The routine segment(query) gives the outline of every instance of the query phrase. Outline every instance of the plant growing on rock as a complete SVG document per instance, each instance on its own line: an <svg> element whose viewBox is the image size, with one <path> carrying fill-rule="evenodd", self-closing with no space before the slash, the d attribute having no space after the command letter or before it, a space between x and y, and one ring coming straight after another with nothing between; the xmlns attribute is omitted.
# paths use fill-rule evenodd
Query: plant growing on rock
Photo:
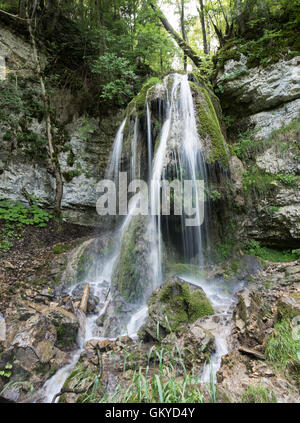
<svg viewBox="0 0 300 423"><path fill-rule="evenodd" d="M260 385L256 385L258 386L250 386L245 390L244 391L242 395L242 401L240 402L247 403L276 403L277 401L275 395L266 388Z"/></svg>
<svg viewBox="0 0 300 423"><path fill-rule="evenodd" d="M280 322L275 325L272 335L269 337L266 349L266 355L269 360L277 370L288 371L291 377L295 379L300 390L300 340L294 337L292 333L291 321L284 317Z"/></svg>

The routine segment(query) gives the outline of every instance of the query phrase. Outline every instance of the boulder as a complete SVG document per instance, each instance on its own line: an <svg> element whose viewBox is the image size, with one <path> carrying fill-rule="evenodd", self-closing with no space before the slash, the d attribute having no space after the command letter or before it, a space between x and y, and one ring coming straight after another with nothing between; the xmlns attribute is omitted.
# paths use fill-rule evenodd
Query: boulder
<svg viewBox="0 0 300 423"><path fill-rule="evenodd" d="M245 291L238 293L238 301L233 313L233 317L236 327L237 338L242 346L254 349L264 352L268 336L272 331L274 323L274 313L269 301L264 296L262 293L254 291L245 290Z"/></svg>
<svg viewBox="0 0 300 423"><path fill-rule="evenodd" d="M148 301L148 317L146 322L142 327L139 332L140 337L145 340L150 340L159 341L172 332L180 332L183 324L191 323L202 317L209 315L214 314L213 308L202 289L197 287L191 286L178 277L173 277L167 281L164 285L155 290Z"/></svg>
<svg viewBox="0 0 300 423"><path fill-rule="evenodd" d="M207 331L202 325L201 327L201 322L197 322L191 326L188 332L184 335L183 340L183 347L182 352L186 362L189 367L193 367L197 363L204 363L205 361L209 361L210 354L215 351L216 347L215 339L211 332Z"/></svg>
<svg viewBox="0 0 300 423"><path fill-rule="evenodd" d="M36 389L61 367L66 364L68 356L65 351L68 351L74 347L76 340L79 324L77 317L71 313L60 307L52 305L48 306L27 301L19 301L7 310L5 322L6 326L6 338L3 343L3 351L0 355L0 370L4 370L8 364L11 368L10 373L7 380L1 382L28 382ZM27 393L25 384L23 391L21 383L19 390L7 390L6 396L11 399L18 400L26 398Z"/></svg>

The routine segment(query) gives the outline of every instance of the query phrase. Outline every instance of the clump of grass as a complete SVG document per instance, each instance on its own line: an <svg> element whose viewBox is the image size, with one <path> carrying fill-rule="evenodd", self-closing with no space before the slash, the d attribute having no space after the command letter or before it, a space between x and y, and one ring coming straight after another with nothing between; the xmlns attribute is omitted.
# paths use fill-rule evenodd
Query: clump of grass
<svg viewBox="0 0 300 423"><path fill-rule="evenodd" d="M235 154L242 160L253 160L257 154L261 153L267 149L273 146L277 152L283 153L287 150L291 151L295 154L300 153L300 116L286 126L272 132L268 138L264 139L255 138L255 132L251 129L244 132L240 132L238 135L237 140L232 147Z"/></svg>
<svg viewBox="0 0 300 423"><path fill-rule="evenodd" d="M245 132L238 134L238 138L237 142L233 146L233 150L237 157L243 160L250 159L254 157L264 149L266 142L263 141L254 137L254 130L248 130Z"/></svg>
<svg viewBox="0 0 300 423"><path fill-rule="evenodd" d="M168 348L163 347L150 350L148 357L148 364L145 371L141 368L134 372L130 383L126 390L121 391L121 397L120 402L127 402L168 403L203 402L202 394L199 388L199 383L194 373L187 372L179 349L172 353ZM154 366L150 368L151 361L154 361Z"/></svg>
<svg viewBox="0 0 300 423"><path fill-rule="evenodd" d="M280 250L267 247L262 247L258 241L252 240L249 243L245 244L244 249L246 253L262 258L264 260L275 262L291 262L296 260L299 258L299 254L296 253L295 250Z"/></svg>
<svg viewBox="0 0 300 423"><path fill-rule="evenodd" d="M243 392L241 402L244 403L276 403L277 401L275 395L268 389L260 385L256 385L258 386L250 386Z"/></svg>
<svg viewBox="0 0 300 423"><path fill-rule="evenodd" d="M290 320L285 317L279 322L275 326L273 333L269 338L265 353L267 358L277 370L285 371L288 370L290 375L296 382L300 390L300 349L299 328L297 334L294 333Z"/></svg>
<svg viewBox="0 0 300 423"><path fill-rule="evenodd" d="M266 355L269 361L270 361L280 368L286 368L289 362L294 361L298 361L300 365L300 340L293 336L292 332L292 328L289 320L284 319L275 325L274 330L268 341L266 351Z"/></svg>
<svg viewBox="0 0 300 423"><path fill-rule="evenodd" d="M118 384L113 395L105 395L100 402L141 403L203 403L203 395L200 388L200 381L194 369L188 371L185 366L181 352L178 347L171 348L168 346L153 346L148 353L148 362L143 366L139 366L132 374L132 376L127 386ZM214 382L212 376L208 389L211 402L216 402L217 398ZM123 372L125 371L129 359L126 354L126 363L124 362Z"/></svg>
<svg viewBox="0 0 300 423"><path fill-rule="evenodd" d="M253 166L248 170L246 170L243 176L243 186L245 193L254 192L260 194L264 194L270 192L280 185L275 175L265 173L255 166Z"/></svg>

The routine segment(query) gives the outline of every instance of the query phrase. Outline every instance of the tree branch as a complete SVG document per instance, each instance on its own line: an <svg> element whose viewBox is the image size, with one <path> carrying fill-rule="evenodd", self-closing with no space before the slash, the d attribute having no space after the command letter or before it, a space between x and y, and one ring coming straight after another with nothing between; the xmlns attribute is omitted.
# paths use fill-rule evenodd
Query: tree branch
<svg viewBox="0 0 300 423"><path fill-rule="evenodd" d="M28 21L28 19L20 17L21 16L15 15L14 15L1 9L0 8L0 13L2 13L14 18L17 19L24 21Z"/></svg>
<svg viewBox="0 0 300 423"><path fill-rule="evenodd" d="M166 30L175 40L181 49L182 49L186 56L188 56L194 63L197 67L200 67L201 63L201 59L200 58L197 54L181 37L174 29L156 4L156 3L152 1L151 0L150 5L154 12L156 12L162 24Z"/></svg>

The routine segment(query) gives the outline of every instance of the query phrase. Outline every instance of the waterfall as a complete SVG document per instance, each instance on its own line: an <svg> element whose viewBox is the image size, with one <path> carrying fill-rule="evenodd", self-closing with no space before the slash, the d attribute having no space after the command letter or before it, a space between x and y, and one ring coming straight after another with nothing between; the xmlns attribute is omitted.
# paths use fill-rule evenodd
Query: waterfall
<svg viewBox="0 0 300 423"><path fill-rule="evenodd" d="M161 277L162 255L162 219L168 227L168 217L163 217L160 212L161 204L161 181L167 180L169 176L180 181L188 180L192 182L194 197L196 226L189 227L184 212L181 216L179 224L181 228L181 240L183 247L184 262L188 263L193 262L198 265L203 265L203 249L201 221L204 207L204 198L200 197L196 188L197 180L207 181L206 169L202 153L202 144L198 133L192 94L187 75L179 75L175 74L166 78L164 82L165 87L169 84L169 77L174 78L172 89L166 100L166 117L161 131L160 142L155 154L152 170L151 195L150 201L152 218L152 224L157 235L156 240L153 244L154 268L155 276L159 281ZM172 163L171 167L168 163Z"/></svg>
<svg viewBox="0 0 300 423"><path fill-rule="evenodd" d="M166 77L160 87L164 93L164 100L159 105L160 128L159 135L153 136L152 124L151 101L147 94L145 104L145 134L140 132L142 126L136 111L131 117L127 116L121 124L115 138L106 174L107 178L113 180L118 185L120 171L124 171L122 157L124 153L124 133L130 118L134 120L133 134L129 144L131 151L128 173L132 180L145 173L144 164L141 155L139 144L143 138L147 147L149 215L145 217L145 237L148 241L150 250L149 258L142 265L149 268L150 280L141 301L137 301L136 305L131 314L126 313L126 327L124 332L120 327L118 335L125 334L135 336L139 328L145 321L147 314L146 300L156 287L164 282L164 237L168 243L172 224L170 216L161 214L162 204L162 193L165 188L164 181L177 178L182 187L187 179L192 182L190 195L194 198L193 204L196 226L187 226L188 217L184 214L178 215L175 224L180 226L180 238L178 242L182 247L182 259L184 263L192 263L200 266L204 265L203 252L204 241L208 241L207 214L201 226L204 207L204 199L197 190L197 180L204 180L207 184L207 172L202 150L202 143L198 133L193 98L187 75L172 74ZM95 295L105 299L98 311L98 315L87 318L85 324L86 329L79 342L81 348L74 354L71 362L48 380L44 386L44 399L49 402L54 393L60 390L79 357L81 350L89 339L94 338L103 339L95 322L100 314L105 315L109 303L113 300L112 285L113 276L120 262L122 247L122 243L126 243L126 235L132 223L136 217L135 213L139 201L131 202L128 213L122 220L119 226L114 233L115 244L113 250L103 266L95 281L85 281L91 285ZM223 353L226 349L223 340L218 351ZM206 284L196 281L203 289L207 290ZM219 362L220 353L214 361ZM162 106L164 113L160 113Z"/></svg>
<svg viewBox="0 0 300 423"><path fill-rule="evenodd" d="M108 168L106 174L107 178L113 179L116 182L118 179L121 161L122 150L124 134L124 129L126 122L126 117L122 122L117 132L114 142L112 152L110 157L109 162Z"/></svg>

